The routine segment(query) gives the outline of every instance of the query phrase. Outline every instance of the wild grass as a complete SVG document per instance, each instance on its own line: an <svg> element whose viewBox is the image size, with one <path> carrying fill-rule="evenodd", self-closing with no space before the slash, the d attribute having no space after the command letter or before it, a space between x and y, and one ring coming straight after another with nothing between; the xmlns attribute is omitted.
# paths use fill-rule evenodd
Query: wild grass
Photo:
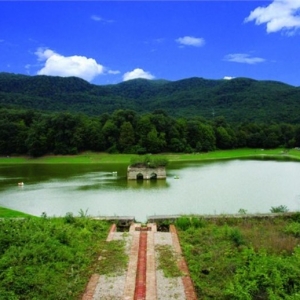
<svg viewBox="0 0 300 300"><path fill-rule="evenodd" d="M178 277L182 275L181 271L179 269L178 265L178 261L179 257L174 252L171 246L167 245L157 245L155 248L158 254L158 264L157 268L163 271L165 277Z"/></svg>
<svg viewBox="0 0 300 300"><path fill-rule="evenodd" d="M106 222L84 218L74 218L70 213L63 218L36 218L14 219L4 219L0 221L0 299L79 299L83 293L90 276L103 267L98 259L107 245L104 243L110 224ZM118 245L120 252L123 246Z"/></svg>
<svg viewBox="0 0 300 300"><path fill-rule="evenodd" d="M297 299L300 288L300 279L298 275L300 271L300 258L299 217L280 217L260 219L250 218L229 218L206 220L202 227L188 226L178 229L182 249L199 299Z"/></svg>
<svg viewBox="0 0 300 300"><path fill-rule="evenodd" d="M101 242L100 247L101 248L100 255L98 258L97 269L97 273L103 275L114 276L120 274L124 272L127 266L128 261L128 257L125 252L125 241L117 240L118 241Z"/></svg>

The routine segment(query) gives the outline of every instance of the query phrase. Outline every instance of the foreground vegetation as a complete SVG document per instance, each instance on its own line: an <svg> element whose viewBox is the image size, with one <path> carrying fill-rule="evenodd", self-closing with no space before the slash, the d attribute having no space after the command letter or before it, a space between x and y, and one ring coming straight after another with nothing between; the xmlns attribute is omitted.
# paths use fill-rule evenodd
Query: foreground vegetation
<svg viewBox="0 0 300 300"><path fill-rule="evenodd" d="M199 299L299 299L300 283L300 213L265 218L257 218L240 214L240 218L222 217L207 219L191 216L182 217L175 222L179 234L180 242ZM110 224L103 221L89 219L83 213L79 219L72 216L69 212L64 218L48 218L45 214L40 218L4 219L0 221L0 299L80 299L91 274L95 273L113 276L125 270L128 262L124 241L105 242ZM181 275L176 265L176 259L170 247L161 246L156 249L159 254L158 268L163 270L166 277L176 277ZM286 208L280 206L281 211Z"/></svg>
<svg viewBox="0 0 300 300"><path fill-rule="evenodd" d="M188 265L192 279L196 288L198 299L238 299L242 300L253 299L299 299L300 283L300 214L298 213L290 217L281 217L260 219L250 218L222 218L207 220L191 217L184 217L176 221L176 225L179 231L180 240L184 255Z"/></svg>
<svg viewBox="0 0 300 300"><path fill-rule="evenodd" d="M26 218L21 220L11 219L0 220L0 299L51 299L55 300L62 299L79 299L83 292L91 274L95 273L106 274L117 272L121 269L126 267L126 258L124 254L124 243L120 241L108 243L104 242L107 236L110 224L106 222L93 220L84 217L74 218L72 214L68 214L63 218L49 218L45 215L41 218ZM115 262L108 254L118 257ZM100 254L103 259L98 261Z"/></svg>

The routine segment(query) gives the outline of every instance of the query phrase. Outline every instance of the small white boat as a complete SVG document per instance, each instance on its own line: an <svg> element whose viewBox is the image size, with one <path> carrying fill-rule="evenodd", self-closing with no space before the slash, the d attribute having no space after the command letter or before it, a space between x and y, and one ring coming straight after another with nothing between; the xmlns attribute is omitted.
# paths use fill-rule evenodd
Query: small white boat
<svg viewBox="0 0 300 300"><path fill-rule="evenodd" d="M18 182L18 186L24 186L24 182Z"/></svg>

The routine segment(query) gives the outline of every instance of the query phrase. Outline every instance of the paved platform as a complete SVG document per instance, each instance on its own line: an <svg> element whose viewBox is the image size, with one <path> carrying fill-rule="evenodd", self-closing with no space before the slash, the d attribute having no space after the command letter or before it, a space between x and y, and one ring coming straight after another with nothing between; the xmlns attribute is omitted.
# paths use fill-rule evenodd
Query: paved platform
<svg viewBox="0 0 300 300"><path fill-rule="evenodd" d="M84 294L82 300L153 300L166 300L170 299L189 300L195 300L197 299L194 287L190 277L186 263L182 255L177 232L175 226L170 225L170 232L158 232L155 223L149 223L143 227L138 223L132 223L129 230L126 234L117 231L116 224L112 226L107 238L107 242L119 239L126 239L126 252L128 253L129 259L127 270L122 274L112 277L99 274L95 274L91 277ZM168 245L172 247L178 260L178 266L183 275L175 278L166 278L161 270L157 270L158 254L155 247L159 245Z"/></svg>

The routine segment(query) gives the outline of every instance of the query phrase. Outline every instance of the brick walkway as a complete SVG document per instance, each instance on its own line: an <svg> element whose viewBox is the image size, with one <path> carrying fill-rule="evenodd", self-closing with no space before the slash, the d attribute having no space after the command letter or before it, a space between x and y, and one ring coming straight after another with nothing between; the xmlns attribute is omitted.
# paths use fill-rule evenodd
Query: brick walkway
<svg viewBox="0 0 300 300"><path fill-rule="evenodd" d="M181 254L181 249L176 229L172 224L170 227L170 232L157 232L156 224L149 223L146 228L141 226L141 224L132 224L129 231L129 261L127 270L124 274L124 276L105 278L99 274L95 274L91 277L84 294L81 300L103 300L107 299L122 300L163 300L168 299L193 300L197 299L193 285L189 275L188 269L185 261ZM171 279L163 278L162 272L156 269L156 261L157 255L155 248L155 244L168 244L172 246L174 251L179 258L178 265L183 274L182 278ZM108 235L107 242L111 241L120 237L116 231L116 226L113 225Z"/></svg>

